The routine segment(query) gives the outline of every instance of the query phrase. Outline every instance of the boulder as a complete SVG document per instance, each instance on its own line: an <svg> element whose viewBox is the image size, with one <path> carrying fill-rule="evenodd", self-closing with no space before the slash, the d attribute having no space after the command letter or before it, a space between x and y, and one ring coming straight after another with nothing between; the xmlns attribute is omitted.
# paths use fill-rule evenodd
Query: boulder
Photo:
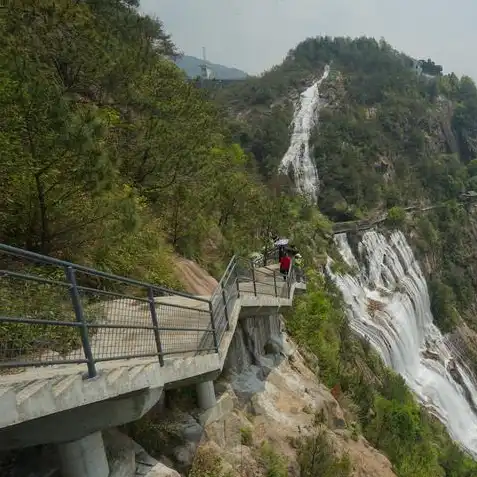
<svg viewBox="0 0 477 477"><path fill-rule="evenodd" d="M179 473L176 471L159 462L155 465L155 466L151 468L147 474L144 475L147 477L181 477Z"/></svg>

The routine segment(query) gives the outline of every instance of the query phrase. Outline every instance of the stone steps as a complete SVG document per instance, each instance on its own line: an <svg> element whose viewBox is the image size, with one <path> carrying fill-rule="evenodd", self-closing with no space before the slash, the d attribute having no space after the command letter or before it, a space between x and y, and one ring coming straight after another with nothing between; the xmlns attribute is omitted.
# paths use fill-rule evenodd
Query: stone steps
<svg viewBox="0 0 477 477"><path fill-rule="evenodd" d="M40 377L35 380L25 379L19 383L10 378L18 378L23 375L7 376L2 378L0 389L0 427L4 427L24 421L38 418L95 402L108 399L137 390L162 385L161 380L154 380L154 375L160 376L160 367L157 359L153 362L142 364L131 364L122 367L101 370L97 377L92 380L83 379L83 370L76 368L74 374L55 375L54 369L48 369L50 376ZM38 375L46 374L47 369L43 368L37 371ZM63 373L69 371L62 369Z"/></svg>

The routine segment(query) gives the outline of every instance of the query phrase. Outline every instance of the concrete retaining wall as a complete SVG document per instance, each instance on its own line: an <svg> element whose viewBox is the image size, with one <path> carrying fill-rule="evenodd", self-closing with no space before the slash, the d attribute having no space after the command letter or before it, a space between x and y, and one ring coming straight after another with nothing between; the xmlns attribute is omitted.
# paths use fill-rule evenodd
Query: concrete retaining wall
<svg viewBox="0 0 477 477"><path fill-rule="evenodd" d="M272 341L282 340L281 331L283 327L282 320L282 316L277 313L272 314L248 316L239 320L237 326L236 331L232 339L224 365L224 372L228 373L231 372L240 373L252 365L257 364L261 356L268 354L267 347Z"/></svg>

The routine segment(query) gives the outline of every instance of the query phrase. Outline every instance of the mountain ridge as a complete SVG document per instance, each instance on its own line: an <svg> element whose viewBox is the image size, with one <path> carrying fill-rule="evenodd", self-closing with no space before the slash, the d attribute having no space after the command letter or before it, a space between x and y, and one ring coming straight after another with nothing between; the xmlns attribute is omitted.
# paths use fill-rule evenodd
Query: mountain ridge
<svg viewBox="0 0 477 477"><path fill-rule="evenodd" d="M212 70L215 79L226 80L241 79L245 79L250 76L244 71L234 67L230 67L205 60L205 64ZM204 60L190 55L184 55L175 60L176 65L184 71L188 77L193 78L201 75L201 70L200 66L204 63Z"/></svg>

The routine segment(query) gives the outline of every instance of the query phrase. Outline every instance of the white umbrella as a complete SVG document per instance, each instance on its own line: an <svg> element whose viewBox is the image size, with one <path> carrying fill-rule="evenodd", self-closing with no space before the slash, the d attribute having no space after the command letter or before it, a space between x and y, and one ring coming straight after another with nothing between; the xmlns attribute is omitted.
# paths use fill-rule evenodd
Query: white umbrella
<svg viewBox="0 0 477 477"><path fill-rule="evenodd" d="M281 246L287 245L289 243L289 239L283 238L284 239L280 239L273 244L278 247Z"/></svg>

